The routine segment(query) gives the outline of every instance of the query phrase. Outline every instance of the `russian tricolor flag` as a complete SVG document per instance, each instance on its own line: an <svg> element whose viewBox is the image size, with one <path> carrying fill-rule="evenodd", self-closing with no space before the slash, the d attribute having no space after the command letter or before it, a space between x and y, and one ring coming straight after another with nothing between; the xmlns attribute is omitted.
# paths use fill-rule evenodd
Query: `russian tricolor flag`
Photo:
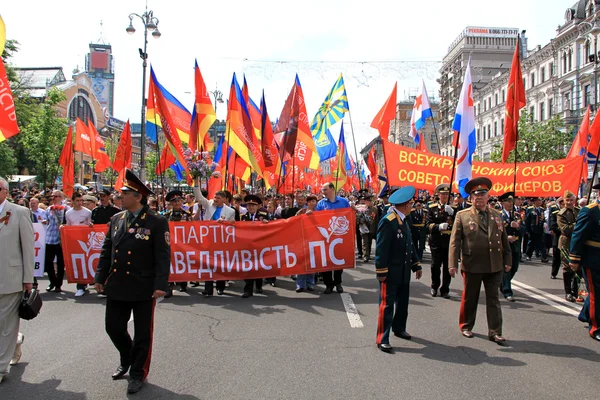
<svg viewBox="0 0 600 400"><path fill-rule="evenodd" d="M475 126L475 116L472 85L470 58L466 69L462 88L453 122L453 129L455 132L454 144L458 139L458 144L456 148L457 155L456 160L456 179L461 195L466 198L468 195L464 189L465 185L472 177L472 159L476 146L477 142Z"/></svg>
<svg viewBox="0 0 600 400"><path fill-rule="evenodd" d="M410 135L416 143L418 148L422 150L424 149L424 142L418 132L425 126L427 118L432 117L432 113L424 81L422 81L422 85L420 89L420 92L415 99L415 103L412 112L410 130Z"/></svg>

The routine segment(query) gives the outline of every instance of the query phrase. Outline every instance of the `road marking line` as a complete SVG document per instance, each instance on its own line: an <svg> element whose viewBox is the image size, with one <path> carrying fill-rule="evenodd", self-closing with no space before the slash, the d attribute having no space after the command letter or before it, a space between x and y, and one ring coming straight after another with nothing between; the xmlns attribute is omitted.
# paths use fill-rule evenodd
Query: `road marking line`
<svg viewBox="0 0 600 400"><path fill-rule="evenodd" d="M156 300L156 304L160 303L164 298L165 297L161 297ZM132 312L129 320L128 323L133 321L133 312Z"/></svg>
<svg viewBox="0 0 600 400"><path fill-rule="evenodd" d="M351 297L349 293L343 293L339 296L341 296L346 312L349 321L352 328L363 328L364 326L362 322L359 314L357 310L356 306Z"/></svg>
<svg viewBox="0 0 600 400"><path fill-rule="evenodd" d="M517 284L518 285L514 285L525 294L528 296L540 301L570 315L575 316L579 316L579 311L564 305L558 304L554 301L547 298L542 295L538 294L538 290L530 290L531 293L527 292L527 288L521 287ZM540 291L539 292L547 294L546 292ZM512 283L515 284L514 280Z"/></svg>
<svg viewBox="0 0 600 400"><path fill-rule="evenodd" d="M568 306L574 309L579 311L582 307L572 303L568 302L562 297L557 296L526 284L518 281L511 281L523 289L529 290L536 293L546 297L562 305Z"/></svg>

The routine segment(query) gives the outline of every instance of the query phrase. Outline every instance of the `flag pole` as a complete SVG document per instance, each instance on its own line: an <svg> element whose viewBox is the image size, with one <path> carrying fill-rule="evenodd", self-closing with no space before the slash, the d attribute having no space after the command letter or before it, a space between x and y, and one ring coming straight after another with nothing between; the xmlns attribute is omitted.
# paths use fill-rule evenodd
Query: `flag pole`
<svg viewBox="0 0 600 400"><path fill-rule="evenodd" d="M360 164L357 153L357 149L355 139L351 114L349 109L348 108L348 112L350 123L352 136L355 153L357 171L359 179L359 184L361 191L363 188L362 174L360 172ZM342 119L342 123L343 125L343 121Z"/></svg>
<svg viewBox="0 0 600 400"><path fill-rule="evenodd" d="M226 131L227 137L227 155L225 161L226 159L225 178L226 176L225 185L225 190L228 190L229 174L228 168L229 166L229 159L230 139L230 135L231 131L229 123L226 123L227 127L227 133Z"/></svg>
<svg viewBox="0 0 600 400"><path fill-rule="evenodd" d="M439 138L436 126L434 117L433 116L433 110L432 113L431 118L434 131L436 138L436 142L438 150L438 155L440 154L441 150L439 142Z"/></svg>
<svg viewBox="0 0 600 400"><path fill-rule="evenodd" d="M338 160L338 164L336 174L336 185L335 183L336 196L339 189L338 184L339 186L339 174L341 166L341 152L339 152L339 142L338 145L338 154L337 156Z"/></svg>
<svg viewBox="0 0 600 400"><path fill-rule="evenodd" d="M166 202L164 190L164 181L163 177L166 167L166 157L165 157L161 171L160 178L161 176L161 183L162 205L162 209L166 211ZM156 127L156 153L158 158L157 159L157 165L160 165L160 150L159 143L158 126L156 112L154 114L154 122Z"/></svg>
<svg viewBox="0 0 600 400"><path fill-rule="evenodd" d="M594 166L591 180L590 185L588 191L587 199L589 205L589 203L591 199L592 188L594 184L594 180L596 176L597 172L598 163L598 159L600 156L600 148L598 152L596 155L596 159L594 163Z"/></svg>
<svg viewBox="0 0 600 400"><path fill-rule="evenodd" d="M455 131L456 133L456 142L454 146L454 153L452 170L450 180L450 190L449 194L451 197L453 190L453 184L456 166L456 164L458 153L458 147L460 139L460 133L461 135L460 129L459 131Z"/></svg>
<svg viewBox="0 0 600 400"><path fill-rule="evenodd" d="M513 189L515 194L515 198L517 195L517 191L516 187L517 181L517 170L518 150L518 144L519 136L518 131L518 127L519 126L515 127L515 139L514 160L514 168L513 185Z"/></svg>

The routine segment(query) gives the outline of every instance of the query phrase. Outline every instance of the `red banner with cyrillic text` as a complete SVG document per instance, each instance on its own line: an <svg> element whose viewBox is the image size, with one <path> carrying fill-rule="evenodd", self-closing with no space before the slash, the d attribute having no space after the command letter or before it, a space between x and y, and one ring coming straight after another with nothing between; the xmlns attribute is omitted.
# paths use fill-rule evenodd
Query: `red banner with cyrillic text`
<svg viewBox="0 0 600 400"><path fill-rule="evenodd" d="M284 220L266 222L251 222L221 223L207 221L170 223L171 251L170 282L217 280L236 280L313 273L355 267L355 213L350 208L332 211L323 211ZM107 229L105 225L92 227L68 226L61 229L61 238L67 279L69 283L92 283Z"/></svg>
<svg viewBox="0 0 600 400"><path fill-rule="evenodd" d="M418 151L406 147L383 141L388 183L392 186L413 186L418 189L433 191L438 184L450 182L453 161L452 157L443 156ZM516 196L538 196L542 197L557 196L562 196L567 189L576 194L581 180L583 157L574 157L565 159L527 163L517 163L517 173ZM473 162L473 177L485 176L492 180L493 185L490 195L499 195L513 190L514 170L514 164L509 164L482 162ZM453 192L459 191L455 182Z"/></svg>

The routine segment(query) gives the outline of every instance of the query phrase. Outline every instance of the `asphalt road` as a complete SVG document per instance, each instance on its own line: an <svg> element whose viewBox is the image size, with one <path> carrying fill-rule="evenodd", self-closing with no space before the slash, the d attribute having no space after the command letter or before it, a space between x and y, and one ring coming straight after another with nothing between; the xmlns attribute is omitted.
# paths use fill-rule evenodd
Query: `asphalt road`
<svg viewBox="0 0 600 400"><path fill-rule="evenodd" d="M459 297L463 282L454 279L451 287L452 299L433 298L429 295L430 273L426 256L423 279L412 283L408 331L414 336L411 342L392 337L395 354L384 354L375 347L378 285L374 277L374 263L358 263L357 268L344 273L344 287L359 313L352 326L340 294L324 295L322 285L316 293L295 293L293 282L287 278L279 279L277 288L265 287L265 294L248 299L241 299L242 282L236 282L224 295L205 299L199 296L200 288L192 288L160 303L156 308L154 344L151 370L146 387L130 398L149 399L442 399L468 398L489 399L597 399L600 392L600 344L590 338L583 324L575 318L580 306L562 301L562 280L550 280L550 265L538 261L522 264L515 278L521 288L515 287L516 303L503 302L504 334L508 340L506 347L489 342L482 294L474 339L462 338L458 328ZM118 355L104 331L104 300L93 293L74 299L75 285L63 285L63 294L43 293L43 313L35 320L22 323L21 331L25 334L22 359L0 386L0 399L57 400L126 399L127 380L112 381L110 376L118 364Z"/></svg>

